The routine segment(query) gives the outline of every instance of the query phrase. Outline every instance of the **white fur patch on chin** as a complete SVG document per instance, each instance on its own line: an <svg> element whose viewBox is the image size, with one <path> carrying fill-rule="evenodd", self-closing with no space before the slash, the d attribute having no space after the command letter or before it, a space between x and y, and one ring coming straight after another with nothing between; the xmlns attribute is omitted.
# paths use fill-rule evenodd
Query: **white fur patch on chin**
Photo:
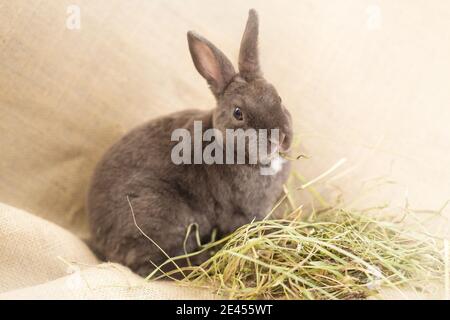
<svg viewBox="0 0 450 320"><path fill-rule="evenodd" d="M278 155L272 159L269 167L262 167L260 171L261 175L275 175L281 171L283 167L283 165L286 161L286 160Z"/></svg>
<svg viewBox="0 0 450 320"><path fill-rule="evenodd" d="M274 172L274 174L276 174L281 171L286 160L279 156L277 156L271 161L271 165L270 167Z"/></svg>

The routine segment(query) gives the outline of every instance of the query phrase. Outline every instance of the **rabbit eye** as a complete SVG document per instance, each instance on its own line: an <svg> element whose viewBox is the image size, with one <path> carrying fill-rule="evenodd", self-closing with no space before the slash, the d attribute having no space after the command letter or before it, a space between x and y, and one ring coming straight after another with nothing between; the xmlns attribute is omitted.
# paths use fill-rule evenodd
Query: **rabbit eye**
<svg viewBox="0 0 450 320"><path fill-rule="evenodd" d="M234 115L235 119L239 120L243 120L243 114L240 108L239 107L235 107L233 113L233 117Z"/></svg>

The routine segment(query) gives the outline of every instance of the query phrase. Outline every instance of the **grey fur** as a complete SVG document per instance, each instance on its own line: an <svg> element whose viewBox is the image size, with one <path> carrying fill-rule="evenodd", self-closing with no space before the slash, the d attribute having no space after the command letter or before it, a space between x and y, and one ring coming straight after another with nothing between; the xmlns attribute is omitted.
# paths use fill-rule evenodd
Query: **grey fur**
<svg viewBox="0 0 450 320"><path fill-rule="evenodd" d="M217 105L212 111L187 110L149 121L131 131L108 150L97 166L92 179L87 200L87 207L91 231L90 246L104 259L126 265L142 276L148 275L153 269L150 260L159 265L166 259L159 249L143 236L134 223L126 196L130 199L138 226L172 257L184 253L183 244L187 227L194 222L198 224L202 241L208 241L213 229L217 229L220 235L224 235L255 218L260 219L265 216L282 192L282 186L288 176L290 166L287 162L278 174L271 176L260 175L259 165L199 165L174 165L170 158L172 147L177 143L170 140L173 129L185 128L193 132L193 120L201 120L205 129L214 127L225 133L226 128L280 129L285 137L280 143L283 149L288 149L292 139L291 116L283 105L274 87L261 77L257 55L257 25L256 12L251 9L244 37L241 44L240 69L244 74L236 73L228 59L206 39L189 32L188 37L190 51L195 65L200 74L205 77L217 101ZM233 116L234 107L239 105L244 115L244 121L238 121ZM190 252L198 247L193 236L187 243L187 248ZM202 256L192 262L199 263L206 257Z"/></svg>
<svg viewBox="0 0 450 320"><path fill-rule="evenodd" d="M258 17L257 12L252 8L249 13L249 17L246 26L241 42L241 45L239 55L239 71L242 76L247 80L251 80L258 77L262 77L259 63L258 44L258 38L259 28Z"/></svg>

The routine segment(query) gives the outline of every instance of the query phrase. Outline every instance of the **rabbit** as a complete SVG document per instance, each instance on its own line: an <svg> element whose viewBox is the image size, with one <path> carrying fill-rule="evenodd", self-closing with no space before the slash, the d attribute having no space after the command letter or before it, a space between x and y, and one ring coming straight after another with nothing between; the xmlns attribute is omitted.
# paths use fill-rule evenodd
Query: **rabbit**
<svg viewBox="0 0 450 320"><path fill-rule="evenodd" d="M293 133L291 116L274 87L264 79L260 68L258 49L258 14L251 8L241 42L237 73L227 57L209 41L192 31L187 32L188 46L195 68L206 80L216 100L216 107L211 110L186 110L151 120L129 132L109 149L95 168L87 196L87 209L91 235L89 243L94 252L104 260L121 263L143 277L147 276L169 257L173 257L197 250L199 245L194 236L185 241L187 228L195 223L202 242L209 242L215 229L218 236L224 236L255 219L260 220L269 212L281 195L290 170L290 162L278 162L278 173L271 175L262 175L260 171L261 163L251 164L174 164L171 160L171 151L176 142L171 140L171 133L179 127L192 131L194 121L201 121L203 129L214 128L225 134L225 129L250 128L280 129L279 141L270 141L277 151L288 151L291 145ZM198 265L209 255L200 255L191 259L191 263Z"/></svg>

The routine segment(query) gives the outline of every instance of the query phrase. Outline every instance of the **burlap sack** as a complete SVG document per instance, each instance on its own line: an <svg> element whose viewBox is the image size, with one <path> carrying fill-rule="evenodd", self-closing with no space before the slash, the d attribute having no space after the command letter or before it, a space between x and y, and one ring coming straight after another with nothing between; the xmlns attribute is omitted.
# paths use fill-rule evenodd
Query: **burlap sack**
<svg viewBox="0 0 450 320"><path fill-rule="evenodd" d="M214 296L207 291L178 286L171 282L155 281L149 283L126 268L117 264L107 263L100 264L84 243L71 233L52 223L23 211L0 203L0 232L2 239L0 243L0 299L150 299L209 299Z"/></svg>
<svg viewBox="0 0 450 320"><path fill-rule="evenodd" d="M447 0L437 0L430 3L404 0L290 1L193 1L119 0L33 1L19 0L0 4L0 201L25 210L63 227L81 238L87 236L84 202L86 187L94 165L107 147L130 128L148 119L186 108L211 108L214 102L203 80L195 70L188 52L185 33L192 28L207 37L236 62L239 43L249 8L254 7L259 11L261 23L260 41L264 73L276 86L293 115L296 129L302 142L302 152L312 157L299 163L300 172L311 179L343 157L348 162L330 182L350 198L365 180L385 176L398 183L381 189L373 198L363 200L362 206L386 201L394 205L404 205L407 194L411 207L437 209L450 197L450 129L450 89L450 6ZM51 235L36 232L31 226L25 234L9 213L7 223L0 224L1 259L9 259L0 268L0 287L5 291L37 285L49 281L57 287L65 280L67 267L54 257L66 252L70 258L91 264L97 263L81 242L61 229ZM32 257L22 244L29 240L36 245L35 250L56 246L58 250ZM75 29L68 19L74 11L70 4L80 8L80 29ZM18 213L17 223L34 225L35 217ZM29 295L52 296L51 292L36 290ZM27 296L22 289L9 295ZM82 297L85 293L74 293L71 297ZM115 298L124 292L117 290Z"/></svg>

